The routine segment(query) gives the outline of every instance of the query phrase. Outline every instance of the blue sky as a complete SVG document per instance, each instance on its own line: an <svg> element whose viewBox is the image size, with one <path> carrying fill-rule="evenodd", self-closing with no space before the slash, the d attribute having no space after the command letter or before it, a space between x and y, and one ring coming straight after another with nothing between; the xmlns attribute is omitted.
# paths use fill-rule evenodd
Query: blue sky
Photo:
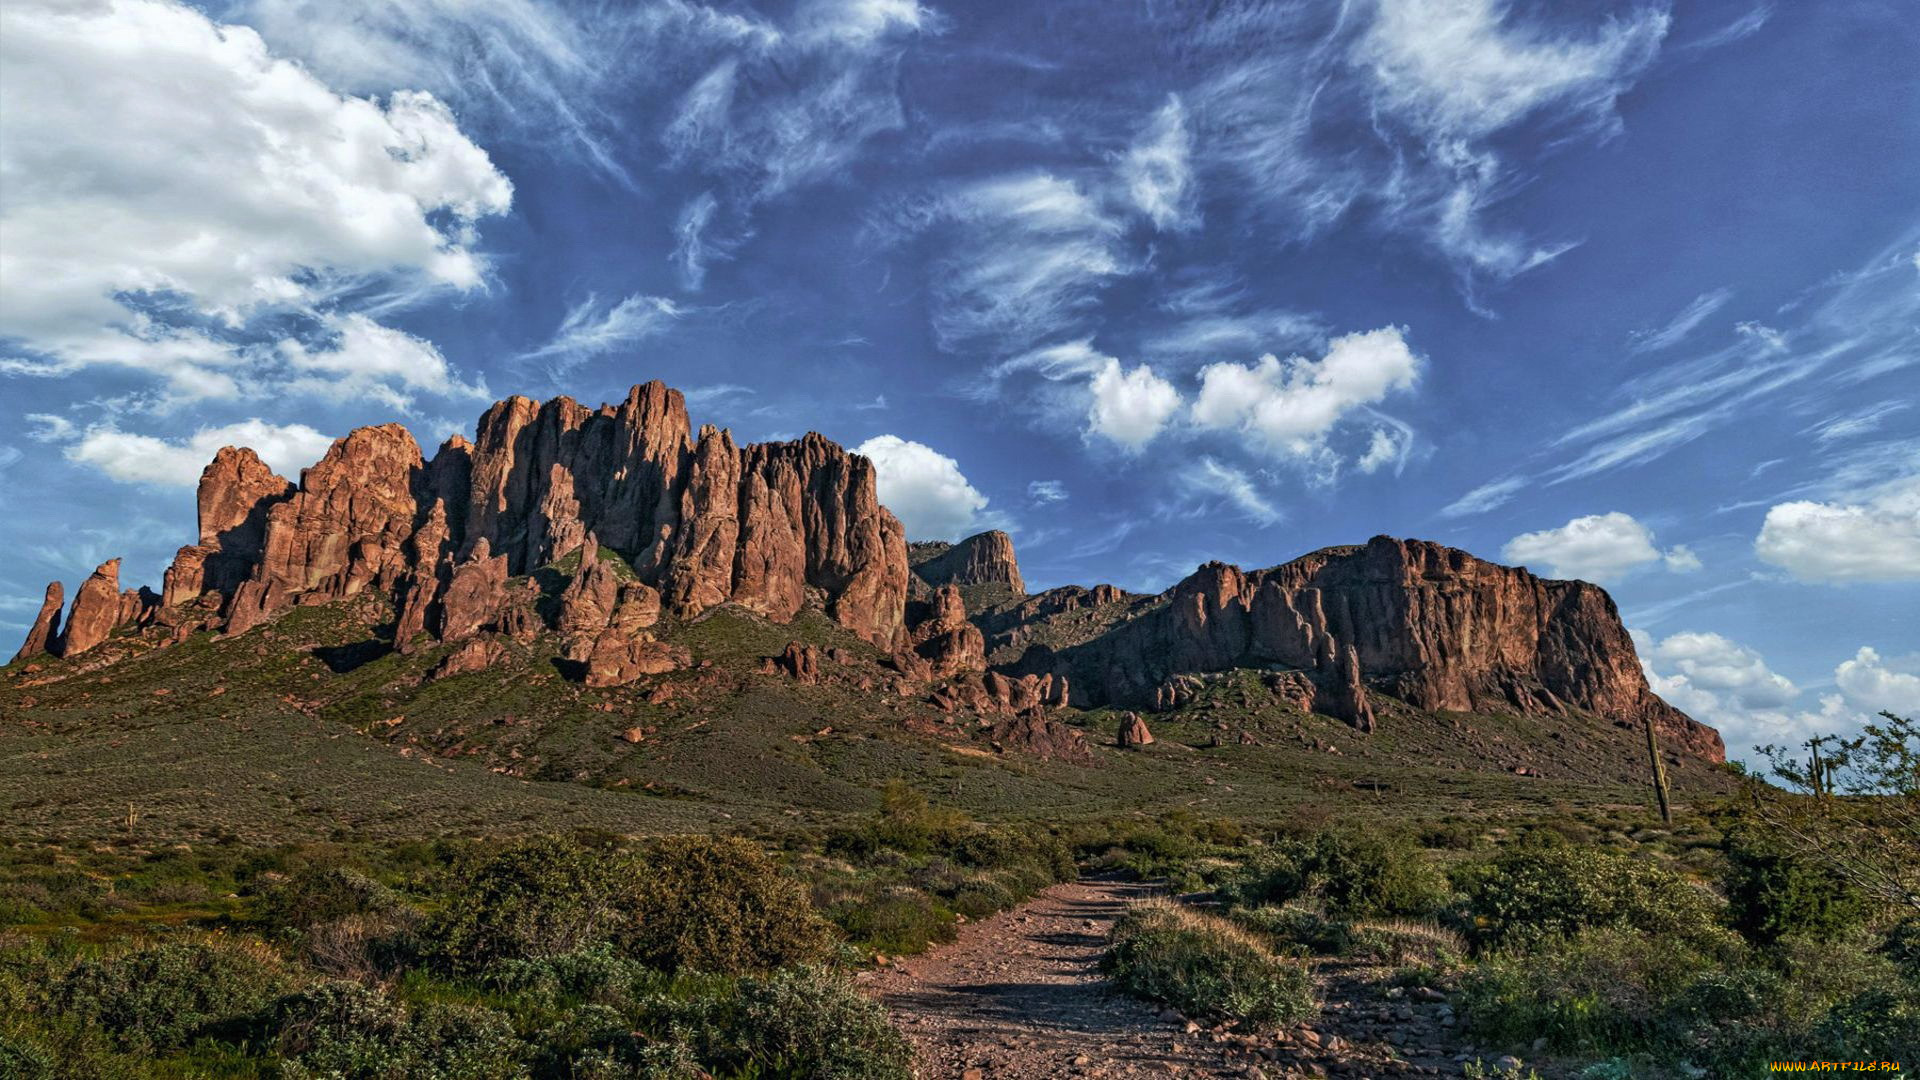
<svg viewBox="0 0 1920 1080"><path fill-rule="evenodd" d="M1256 566L1383 532L1438 540L1613 591L1661 691L1745 748L1920 705L1920 10L1900 0L1532 3L1470 0L1128 5L819 0L777 4L564 4L533 0L11 1L0 18L0 346L0 631L22 634L48 578L76 583L104 557L126 556L125 581L150 583L193 530L192 483L214 448L249 442L290 475L353 425L401 419L430 447L507 393L606 400L651 377L686 390L695 418L759 440L818 430L877 459L885 497L919 538L1009 529L1034 587L1102 581L1157 591L1210 557Z"/></svg>

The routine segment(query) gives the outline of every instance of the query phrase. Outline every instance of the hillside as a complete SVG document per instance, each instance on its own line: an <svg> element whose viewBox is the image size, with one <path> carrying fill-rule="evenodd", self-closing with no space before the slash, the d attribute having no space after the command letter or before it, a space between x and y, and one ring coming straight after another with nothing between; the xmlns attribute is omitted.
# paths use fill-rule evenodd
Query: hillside
<svg viewBox="0 0 1920 1080"><path fill-rule="evenodd" d="M1430 543L1381 538L1253 572L1212 563L1157 597L1067 586L1028 596L1006 533L911 547L877 497L872 464L820 438L736 448L726 431L691 433L678 392L648 383L615 407L508 399L428 460L397 425L355 430L292 485L243 448L222 449L201 479L199 543L182 548L160 591L120 588L117 561L104 564L65 607L57 588L0 689L8 721L0 745L14 825L92 831L135 816L178 836L436 828L484 832L520 820L638 829L832 815L863 807L886 779L911 776L951 803L984 815L1097 814L1167 804L1250 814L1339 791L1444 799L1634 797L1647 772L1643 727L1657 726L1682 793L1719 789L1719 738L1650 693L1610 599L1593 585L1545 580ZM1117 731L1145 711L1154 743L1122 749Z"/></svg>

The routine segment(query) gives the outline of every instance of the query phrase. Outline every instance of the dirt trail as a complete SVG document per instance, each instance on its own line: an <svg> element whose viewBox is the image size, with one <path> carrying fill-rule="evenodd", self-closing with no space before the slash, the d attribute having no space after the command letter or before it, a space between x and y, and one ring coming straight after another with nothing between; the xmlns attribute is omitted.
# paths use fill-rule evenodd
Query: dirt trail
<svg viewBox="0 0 1920 1080"><path fill-rule="evenodd" d="M1450 1031L1442 1029L1443 1004L1374 1000L1369 989L1339 971L1318 973L1325 1010L1312 1027L1257 1036L1205 1029L1153 1004L1110 992L1097 968L1110 926L1127 904L1152 894L1147 885L1089 879L1053 887L1022 907L961 927L957 942L861 975L866 991L884 1004L917 1050L921 1080L1002 1080L1063 1077L1393 1077L1460 1075Z"/></svg>
<svg viewBox="0 0 1920 1080"><path fill-rule="evenodd" d="M957 942L862 976L870 992L892 1011L894 1019L918 1050L923 1080L1085 1076L1242 1076L1245 1068L1230 1062L1225 1047L1186 1034L1184 1022L1142 1001L1109 993L1097 967L1110 925L1129 902L1151 894L1143 885L1097 880L1054 886L1026 905L962 927Z"/></svg>

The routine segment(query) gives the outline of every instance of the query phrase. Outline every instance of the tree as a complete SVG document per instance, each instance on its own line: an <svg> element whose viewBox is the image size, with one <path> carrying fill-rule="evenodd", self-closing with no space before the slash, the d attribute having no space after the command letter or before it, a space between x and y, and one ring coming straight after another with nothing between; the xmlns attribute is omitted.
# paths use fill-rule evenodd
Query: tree
<svg viewBox="0 0 1920 1080"><path fill-rule="evenodd" d="M1786 852L1835 875L1862 893L1894 907L1920 913L1920 723L1885 710L1854 739L1828 735L1810 739L1799 748L1807 753L1803 760L1793 749L1772 745L1759 748L1782 789L1755 782L1751 791L1754 816Z"/></svg>

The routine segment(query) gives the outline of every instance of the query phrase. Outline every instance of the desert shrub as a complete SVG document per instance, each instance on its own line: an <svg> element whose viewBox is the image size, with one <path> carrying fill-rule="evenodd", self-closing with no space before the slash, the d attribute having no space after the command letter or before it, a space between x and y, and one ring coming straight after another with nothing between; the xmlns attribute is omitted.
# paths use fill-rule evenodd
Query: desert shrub
<svg viewBox="0 0 1920 1080"><path fill-rule="evenodd" d="M603 852L590 850L568 840L545 838L518 843L480 860L457 877L460 883L424 932L435 955L456 971L477 971L496 961L567 953L609 939L628 914L626 895L633 876L631 870Z"/></svg>
<svg viewBox="0 0 1920 1080"><path fill-rule="evenodd" d="M420 950L421 944L411 933L418 922L418 914L408 907L386 914L349 915L313 926L306 930L300 941L300 954L316 971L332 976L369 980L391 974L412 960Z"/></svg>
<svg viewBox="0 0 1920 1080"><path fill-rule="evenodd" d="M1493 1042L1525 1042L1542 1036L1561 1049L1595 1051L1634 1048L1678 1036L1667 1010L1713 963L1675 939L1654 937L1625 927L1610 926L1580 931L1569 937L1544 939L1530 948L1493 952L1463 977L1460 1006L1472 1031Z"/></svg>
<svg viewBox="0 0 1920 1080"><path fill-rule="evenodd" d="M955 933L953 913L935 898L915 889L897 886L838 901L829 909L828 916L842 929L850 943L865 950L896 954L921 952L931 944L954 940Z"/></svg>
<svg viewBox="0 0 1920 1080"><path fill-rule="evenodd" d="M488 989L551 1009L586 1006L630 1007L641 995L661 989L667 981L660 973L618 953L611 945L604 943L573 952L544 957L506 960L488 968L480 980Z"/></svg>
<svg viewBox="0 0 1920 1080"><path fill-rule="evenodd" d="M0 1029L0 1076L16 1080L53 1080L59 1061L54 1051L21 1035Z"/></svg>
<svg viewBox="0 0 1920 1080"><path fill-rule="evenodd" d="M628 916L618 940L633 957L668 972L682 969L734 973L757 971L823 959L832 945L831 929L809 902L805 887L785 874L761 849L744 839L691 836L659 840L646 847L628 898Z"/></svg>
<svg viewBox="0 0 1920 1080"><path fill-rule="evenodd" d="M859 993L846 978L821 969L801 968L780 971L765 979L744 979L739 988L736 1017L729 1032L730 1052L720 1055L722 1062L744 1072L756 1066L769 1074L835 1080L911 1080L912 1053L882 1007Z"/></svg>
<svg viewBox="0 0 1920 1080"><path fill-rule="evenodd" d="M357 870L336 866L302 867L261 887L253 906L252 920L267 935L287 935L302 932L321 924L351 917L389 915L405 906L397 893Z"/></svg>
<svg viewBox="0 0 1920 1080"><path fill-rule="evenodd" d="M366 1080L489 1080L520 1076L526 1048L515 1036L505 1016L479 1006L428 1002L409 1010L380 991L352 982L329 980L279 1000L273 1007L271 1024L279 1053L288 1061L284 1073L291 1078L349 1076Z"/></svg>
<svg viewBox="0 0 1920 1080"><path fill-rule="evenodd" d="M991 877L983 876L968 881L955 890L948 902L955 912L973 920L979 920L1013 905L1018 899L1013 891Z"/></svg>
<svg viewBox="0 0 1920 1080"><path fill-rule="evenodd" d="M53 1009L67 1018L108 1031L120 1047L133 1052L162 1053L180 1049L198 1037L241 1022L285 989L287 979L257 951L235 945L184 941L148 945L129 952L77 961L51 993Z"/></svg>
<svg viewBox="0 0 1920 1080"><path fill-rule="evenodd" d="M1286 902L1310 893L1319 895L1330 913L1356 917L1429 915L1446 904L1449 894L1445 878L1417 846L1397 834L1326 829L1304 840L1282 841L1248 863L1243 877L1223 885L1222 894L1231 902L1251 906Z"/></svg>
<svg viewBox="0 0 1920 1080"><path fill-rule="evenodd" d="M1418 965L1429 969L1450 970L1463 964L1467 948L1456 932L1436 924L1409 920L1357 921L1334 918L1300 904L1231 910L1228 917L1237 925L1267 938L1276 948L1289 953L1337 956L1391 966Z"/></svg>
<svg viewBox="0 0 1920 1080"><path fill-rule="evenodd" d="M1732 925L1753 943L1768 946L1791 934L1828 939L1865 920L1868 907L1863 896L1843 879L1802 858L1745 835L1736 835L1728 846L1724 888L1729 902Z"/></svg>
<svg viewBox="0 0 1920 1080"><path fill-rule="evenodd" d="M1307 1018L1315 1010L1311 978L1303 964L1277 956L1252 935L1225 920L1160 900L1133 905L1117 922L1102 967L1117 986L1136 995L1169 1003L1192 1016L1230 1020L1256 1028L1269 1028Z"/></svg>
<svg viewBox="0 0 1920 1080"><path fill-rule="evenodd" d="M1483 946L1499 946L1521 938L1572 934L1589 928L1624 927L1648 934L1677 937L1706 952L1722 952L1731 945L1731 937L1720 925L1720 913L1711 895L1671 871L1621 855L1589 849L1537 848L1507 853L1490 864L1473 869L1466 876L1467 909L1472 919L1474 939Z"/></svg>

